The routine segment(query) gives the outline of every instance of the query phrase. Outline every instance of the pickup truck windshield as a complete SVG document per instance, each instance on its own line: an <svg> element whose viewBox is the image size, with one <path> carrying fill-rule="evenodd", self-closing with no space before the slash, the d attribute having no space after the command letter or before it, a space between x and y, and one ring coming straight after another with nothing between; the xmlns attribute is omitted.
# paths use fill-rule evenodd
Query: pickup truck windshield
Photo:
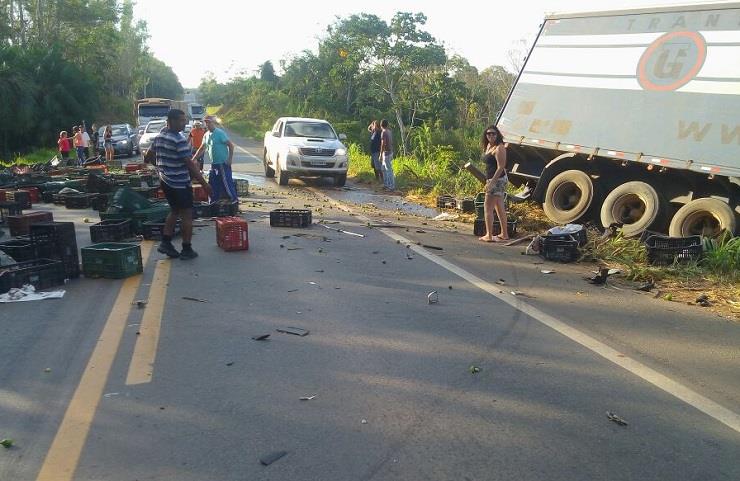
<svg viewBox="0 0 740 481"><path fill-rule="evenodd" d="M146 129L146 133L159 133L165 125L165 122L160 122L162 123L157 122L159 123L152 123L148 124Z"/></svg>
<svg viewBox="0 0 740 481"><path fill-rule="evenodd" d="M332 127L328 123L312 122L288 122L285 127L284 137L306 137L328 139L336 139L336 135Z"/></svg>

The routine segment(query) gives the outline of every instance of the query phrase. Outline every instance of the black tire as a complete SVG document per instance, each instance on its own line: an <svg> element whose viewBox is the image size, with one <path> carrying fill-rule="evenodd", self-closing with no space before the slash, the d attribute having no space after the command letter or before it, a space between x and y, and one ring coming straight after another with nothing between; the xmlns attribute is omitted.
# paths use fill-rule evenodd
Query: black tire
<svg viewBox="0 0 740 481"><path fill-rule="evenodd" d="M684 237L694 235L702 235L710 237L715 237L725 230L734 235L737 226L735 213L727 203L714 198L700 198L689 202L680 208L675 214L670 222L669 233L671 237Z"/></svg>
<svg viewBox="0 0 740 481"><path fill-rule="evenodd" d="M347 174L339 174L334 177L334 185L337 187L342 187L346 184Z"/></svg>
<svg viewBox="0 0 740 481"><path fill-rule="evenodd" d="M584 218L588 215L595 195L595 190L592 180L588 174L579 170L567 170L557 175L548 183L543 204L544 213L552 220L560 224L572 223Z"/></svg>
<svg viewBox="0 0 740 481"><path fill-rule="evenodd" d="M280 167L279 158L275 162L275 176L279 185L284 186L288 184L289 178L287 172L283 171Z"/></svg>
<svg viewBox="0 0 740 481"><path fill-rule="evenodd" d="M662 230L665 226L664 222L669 205L663 196L658 193L651 185L640 181L631 181L622 184L613 189L605 198L601 207L600 217L602 225L607 227L614 223L623 223L622 232L625 237L631 237L639 235L646 230Z"/></svg>
<svg viewBox="0 0 740 481"><path fill-rule="evenodd" d="M269 167L267 159L267 153L266 149L264 149L263 154L263 163L264 167L265 175L268 178L274 178L275 176L275 171L273 168Z"/></svg>

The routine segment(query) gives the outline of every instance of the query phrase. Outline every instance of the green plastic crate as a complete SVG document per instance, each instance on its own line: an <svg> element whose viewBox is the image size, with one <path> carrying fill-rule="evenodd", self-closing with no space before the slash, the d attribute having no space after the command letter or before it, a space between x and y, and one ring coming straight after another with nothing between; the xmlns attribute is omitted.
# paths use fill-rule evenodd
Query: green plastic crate
<svg viewBox="0 0 740 481"><path fill-rule="evenodd" d="M64 182L64 187L66 187L77 190L81 192L85 192L86 190L87 178L83 179L78 179L68 180Z"/></svg>
<svg viewBox="0 0 740 481"><path fill-rule="evenodd" d="M135 192L129 187L120 187L115 193L113 198L112 205L118 207L123 211L132 212L152 208L152 203L147 198Z"/></svg>
<svg viewBox="0 0 740 481"><path fill-rule="evenodd" d="M65 181L50 181L45 183L44 183L41 190L44 192L58 192L65 187Z"/></svg>
<svg viewBox="0 0 740 481"><path fill-rule="evenodd" d="M485 193L481 192L476 195L475 200L475 211L477 219L483 219L485 215L484 214L484 209Z"/></svg>
<svg viewBox="0 0 740 481"><path fill-rule="evenodd" d="M132 227L137 234L143 234L143 224L146 222L163 222L170 213L170 208L168 204L156 203L150 208L138 210L130 214L132 221Z"/></svg>
<svg viewBox="0 0 740 481"><path fill-rule="evenodd" d="M140 246L136 244L120 243L98 243L81 249L82 265L85 277L91 277L117 279L129 277L143 272L143 266Z"/></svg>

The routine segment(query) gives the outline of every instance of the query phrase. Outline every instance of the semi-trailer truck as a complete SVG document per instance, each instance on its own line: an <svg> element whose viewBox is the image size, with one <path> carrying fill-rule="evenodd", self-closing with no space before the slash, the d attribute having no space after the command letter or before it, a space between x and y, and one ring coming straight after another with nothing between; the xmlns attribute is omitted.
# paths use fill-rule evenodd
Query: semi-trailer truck
<svg viewBox="0 0 740 481"><path fill-rule="evenodd" d="M716 235L725 230L736 233L740 183L740 2L684 5L613 11L549 15L545 19L496 122L507 141L511 182L532 186L532 198L541 203L548 218L561 224L589 220L604 226L620 223L626 236L637 235L646 230L667 231L673 236Z"/></svg>

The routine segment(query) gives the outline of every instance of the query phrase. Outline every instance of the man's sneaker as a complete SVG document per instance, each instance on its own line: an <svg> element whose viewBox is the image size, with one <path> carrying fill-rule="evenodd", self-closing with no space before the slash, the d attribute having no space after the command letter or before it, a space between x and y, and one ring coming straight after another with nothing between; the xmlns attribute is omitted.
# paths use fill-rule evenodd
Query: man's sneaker
<svg viewBox="0 0 740 481"><path fill-rule="evenodd" d="M181 256L180 252L178 252L172 243L167 241L162 241L158 247L157 251L168 256L172 258L176 258Z"/></svg>
<svg viewBox="0 0 740 481"><path fill-rule="evenodd" d="M196 258L198 256L197 252L191 248L189 249L183 249L181 253L180 254L180 259L185 260Z"/></svg>

